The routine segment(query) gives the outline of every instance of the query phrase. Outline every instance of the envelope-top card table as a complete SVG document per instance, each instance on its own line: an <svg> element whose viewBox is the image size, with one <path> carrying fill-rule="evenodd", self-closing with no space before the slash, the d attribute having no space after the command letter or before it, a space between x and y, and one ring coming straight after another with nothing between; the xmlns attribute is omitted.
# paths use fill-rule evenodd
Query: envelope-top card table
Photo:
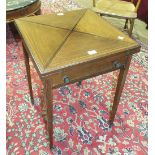
<svg viewBox="0 0 155 155"><path fill-rule="evenodd" d="M116 91L113 104L112 109L110 113L109 121L110 125L113 123L121 95L132 56L132 55L140 50L140 46L134 41L126 35L108 23L108 22L92 11L88 9L81 9L83 10L78 10L61 13L21 18L15 21L18 30L23 40L23 44L29 85L32 102L33 102L32 88L31 83L29 60L29 56L31 57L35 67L43 83L44 87L45 104L47 108L47 127L49 134L50 142L50 146L52 146L52 136L53 132L52 119L52 89L60 87L67 84L76 82L99 75L105 73L120 69Z"/></svg>

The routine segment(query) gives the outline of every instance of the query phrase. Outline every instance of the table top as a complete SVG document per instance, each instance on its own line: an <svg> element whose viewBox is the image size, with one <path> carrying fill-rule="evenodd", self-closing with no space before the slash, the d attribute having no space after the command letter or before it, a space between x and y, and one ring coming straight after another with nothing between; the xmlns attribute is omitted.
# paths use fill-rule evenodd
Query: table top
<svg viewBox="0 0 155 155"><path fill-rule="evenodd" d="M26 17L15 20L17 28L23 39L27 49L32 58L36 65L41 75L58 71L64 68L91 61L102 57L102 58L116 54L117 54L135 49L139 47L137 43L122 32L110 24L94 12L88 9L80 9L82 10L77 10L54 14L36 16L30 17Z"/></svg>
<svg viewBox="0 0 155 155"><path fill-rule="evenodd" d="M38 0L6 0L6 11L10 11L22 8L31 4L37 1Z"/></svg>

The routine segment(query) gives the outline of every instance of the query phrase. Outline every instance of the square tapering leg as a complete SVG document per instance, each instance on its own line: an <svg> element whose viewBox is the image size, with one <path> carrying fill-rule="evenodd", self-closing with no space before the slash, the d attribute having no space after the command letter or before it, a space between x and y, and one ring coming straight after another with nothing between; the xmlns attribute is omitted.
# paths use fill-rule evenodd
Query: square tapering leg
<svg viewBox="0 0 155 155"><path fill-rule="evenodd" d="M128 71L130 64L132 56L128 56L127 61L124 68L121 68L120 71L118 79L118 81L115 94L113 104L112 109L110 113L109 123L111 127L111 124L112 126L115 117L115 113L116 114L120 99L121 95L125 82Z"/></svg>
<svg viewBox="0 0 155 155"><path fill-rule="evenodd" d="M46 107L47 115L47 129L49 134L50 148L52 148L53 144L53 112L52 97L52 92L51 81L49 79L45 79L43 80L44 88L44 98Z"/></svg>
<svg viewBox="0 0 155 155"><path fill-rule="evenodd" d="M31 75L30 69L29 58L28 53L27 53L25 48L23 44L23 51L25 59L25 63L27 75L28 84L29 86L30 96L32 104L34 104L34 101L32 88Z"/></svg>

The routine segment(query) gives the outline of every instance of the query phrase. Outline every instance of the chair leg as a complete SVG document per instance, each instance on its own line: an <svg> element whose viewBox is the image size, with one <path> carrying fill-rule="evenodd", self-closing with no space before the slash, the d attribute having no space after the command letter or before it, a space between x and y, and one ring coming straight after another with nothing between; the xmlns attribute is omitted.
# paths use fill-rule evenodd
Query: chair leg
<svg viewBox="0 0 155 155"><path fill-rule="evenodd" d="M40 9L34 14L37 15L41 15L41 9Z"/></svg>
<svg viewBox="0 0 155 155"><path fill-rule="evenodd" d="M130 27L128 31L129 36L133 35L132 34L134 23L134 19L130 19Z"/></svg>
<svg viewBox="0 0 155 155"><path fill-rule="evenodd" d="M128 29L128 19L126 19L124 27L124 29Z"/></svg>

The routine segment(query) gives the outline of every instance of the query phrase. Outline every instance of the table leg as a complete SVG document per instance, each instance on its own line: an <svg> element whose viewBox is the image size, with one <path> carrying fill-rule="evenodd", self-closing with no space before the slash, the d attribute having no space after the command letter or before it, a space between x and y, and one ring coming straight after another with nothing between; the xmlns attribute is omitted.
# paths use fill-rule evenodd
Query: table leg
<svg viewBox="0 0 155 155"><path fill-rule="evenodd" d="M52 92L51 81L49 79L45 79L44 81L43 79L44 89L44 96L46 108L47 114L47 128L49 135L50 144L50 148L52 148L53 144L53 114L52 99Z"/></svg>
<svg viewBox="0 0 155 155"><path fill-rule="evenodd" d="M126 62L125 67L120 69L119 78L118 76L118 81L115 94L114 100L111 112L110 113L109 124L111 128L112 125L115 117L115 113L116 114L120 99L123 88L126 78L130 64L132 56L128 56L127 63Z"/></svg>
<svg viewBox="0 0 155 155"><path fill-rule="evenodd" d="M31 76L30 70L29 59L28 53L27 53L25 48L23 45L23 48L25 60L26 69L28 82L30 94L30 96L32 104L34 104L33 93L32 89Z"/></svg>

